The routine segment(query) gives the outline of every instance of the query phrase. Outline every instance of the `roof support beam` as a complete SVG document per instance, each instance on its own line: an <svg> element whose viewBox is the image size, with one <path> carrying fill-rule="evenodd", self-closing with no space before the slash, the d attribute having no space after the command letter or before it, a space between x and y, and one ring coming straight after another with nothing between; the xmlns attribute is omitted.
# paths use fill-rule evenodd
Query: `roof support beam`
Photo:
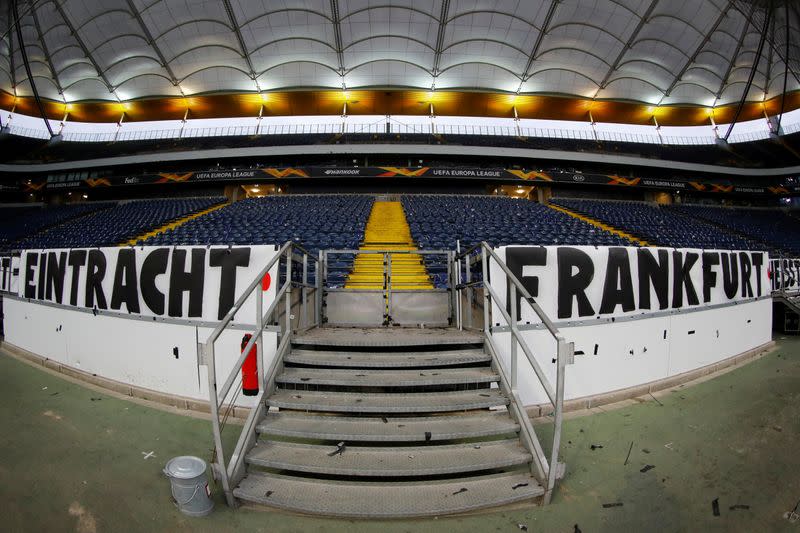
<svg viewBox="0 0 800 533"><path fill-rule="evenodd" d="M781 104L776 126L775 131L775 135L780 135L781 129L781 123L785 108L785 97L789 72L789 64L788 60L790 51L790 35L789 12L789 4L788 0L785 4L785 16L786 18L785 23L786 31L785 35L786 47L786 56L784 76L782 93L781 94Z"/></svg>
<svg viewBox="0 0 800 533"><path fill-rule="evenodd" d="M435 88L435 83L440 71L439 66L444 44L444 38L450 4L449 0L442 0L436 42L434 50L434 59L432 71L433 78L432 89Z"/></svg>
<svg viewBox="0 0 800 533"><path fill-rule="evenodd" d="M519 92L522 88L522 84L530 78L530 71L533 65L542 43L547 34L550 25L560 0L551 0L551 2L540 30L539 34L530 54L524 70L521 77Z"/></svg>
<svg viewBox="0 0 800 533"><path fill-rule="evenodd" d="M334 48L337 54L338 66L338 70L342 80L342 88L345 88L344 76L345 74L345 68L343 56L343 47L341 35L341 26L340 21L341 21L338 4L338 0L330 0L330 5L334 35Z"/></svg>
<svg viewBox="0 0 800 533"><path fill-rule="evenodd" d="M624 56L634 43L659 1L660 0L651 0L650 4L645 12L641 17L639 22L613 63L611 65L603 79L599 85L598 92L605 88L611 77L620 64Z"/></svg>
<svg viewBox="0 0 800 533"><path fill-rule="evenodd" d="M64 0L52 0L53 3L76 42L81 49L84 55L96 71L99 79L102 81L110 93L114 93L114 88L105 75L79 34L74 25L67 15L61 3Z"/></svg>
<svg viewBox="0 0 800 533"><path fill-rule="evenodd" d="M59 94L63 97L63 89L58 78L57 72L52 61L51 55L41 30L41 26L39 20L36 9L32 6L30 12L33 19L39 42L41 45L49 69L50 69L52 78L58 90Z"/></svg>
<svg viewBox="0 0 800 533"><path fill-rule="evenodd" d="M9 40L10 76L11 74L12 89L16 97L17 93L16 88L16 67L14 59L13 34L11 31L14 26L14 20L12 2L8 2L8 16L9 26L6 34Z"/></svg>
<svg viewBox="0 0 800 533"><path fill-rule="evenodd" d="M764 26L761 32L756 54L751 67L747 82L742 93L735 115L729 126L727 131L723 138L726 143L734 127L737 122L745 103L761 58L765 41L771 21L773 11L769 9L765 16Z"/></svg>
<svg viewBox="0 0 800 533"><path fill-rule="evenodd" d="M704 38L688 59L665 92L664 97L668 97L674 89L677 84L683 77L688 69L695 61L699 54L710 40L713 35L717 30L724 19L732 7L732 2L729 0L725 8L722 10L709 31L706 33Z"/></svg>
<svg viewBox="0 0 800 533"><path fill-rule="evenodd" d="M178 80L165 58L152 35L143 20L140 13L136 8L132 0L126 0L129 10L138 23L147 43L149 44L154 51L159 59L161 65L165 70L170 80L174 86L178 86Z"/></svg>
<svg viewBox="0 0 800 533"><path fill-rule="evenodd" d="M257 81L257 75L251 61L251 59L240 30L240 27L236 19L235 14L231 5L230 0L223 0L224 7L232 27L243 56L246 62L251 78L256 85L256 87L260 92L260 88Z"/></svg>
<svg viewBox="0 0 800 533"><path fill-rule="evenodd" d="M715 99L718 100L721 96L726 86L736 60L743 45L744 40L747 34L747 32L752 22L752 17L755 11L755 4L754 2L749 13L745 18L745 23L739 38L734 52L731 57L724 75L722 77L720 85L715 95Z"/></svg>
<svg viewBox="0 0 800 533"><path fill-rule="evenodd" d="M44 122L51 137L55 135L47 118L45 110L37 89L27 56L20 23L18 0L10 0L13 7L14 18L18 43L20 51L30 86L41 117Z"/></svg>

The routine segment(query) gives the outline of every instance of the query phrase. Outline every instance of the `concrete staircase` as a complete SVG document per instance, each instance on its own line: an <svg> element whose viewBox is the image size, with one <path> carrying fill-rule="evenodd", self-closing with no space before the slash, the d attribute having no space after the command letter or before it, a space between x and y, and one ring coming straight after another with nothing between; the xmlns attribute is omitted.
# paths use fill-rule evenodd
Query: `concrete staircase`
<svg viewBox="0 0 800 533"><path fill-rule="evenodd" d="M246 456L247 472L233 492L239 500L305 513L347 517L406 517L443 515L523 501L532 503L544 494L544 489L531 474L532 457L519 438L520 427L504 407L510 403L507 395L498 385L500 379L491 357L484 351L483 336L450 329L371 329L323 328L310 331L293 339L291 352L284 358L284 367L275 380L275 389L266 400L269 409L257 426L258 437Z"/></svg>

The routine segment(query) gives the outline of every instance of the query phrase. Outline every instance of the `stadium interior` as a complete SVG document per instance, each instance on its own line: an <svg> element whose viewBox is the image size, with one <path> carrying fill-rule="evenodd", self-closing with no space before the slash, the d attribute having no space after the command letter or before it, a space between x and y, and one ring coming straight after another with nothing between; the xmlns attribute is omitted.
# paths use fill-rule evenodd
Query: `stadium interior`
<svg viewBox="0 0 800 533"><path fill-rule="evenodd" d="M800 523L800 460L794 446L800 435L800 66L800 10L791 0L322 1L10 0L0 4L0 392L0 456L0 511L12 531L195 530L357 531L462 530L786 530ZM204 469L191 475L163 463L174 456L199 456Z"/></svg>

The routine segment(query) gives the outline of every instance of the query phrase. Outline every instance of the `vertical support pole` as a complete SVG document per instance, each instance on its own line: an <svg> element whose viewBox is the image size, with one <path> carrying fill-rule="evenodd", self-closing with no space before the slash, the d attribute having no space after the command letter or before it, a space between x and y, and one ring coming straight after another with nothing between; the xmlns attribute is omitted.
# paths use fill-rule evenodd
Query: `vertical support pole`
<svg viewBox="0 0 800 533"><path fill-rule="evenodd" d="M551 499L559 467L558 461L562 428L565 373L566 360L571 359L571 353L574 349L574 343L568 343L561 337L557 337L557 367L556 398L554 420L553 443L549 465L547 486L544 495L544 503L548 504Z"/></svg>
<svg viewBox="0 0 800 533"><path fill-rule="evenodd" d="M307 307L307 295L308 267L308 255L303 251L302 274L302 281L303 285L301 291L301 312L300 327L304 328L308 326Z"/></svg>
<svg viewBox="0 0 800 533"><path fill-rule="evenodd" d="M509 285L509 300L510 322L509 326L510 334L511 384L512 391L517 392L518 374L518 340L515 331L515 327L518 320L517 315L517 286L508 279L506 280Z"/></svg>
<svg viewBox="0 0 800 533"><path fill-rule="evenodd" d="M385 253L387 269L386 288L387 286L386 299L387 311L388 319L392 317L392 261L392 253Z"/></svg>
<svg viewBox="0 0 800 533"><path fill-rule="evenodd" d="M457 309L455 299L456 276L454 260L454 255L452 251L447 251L446 257L449 298L448 297L449 307L449 323L456 326L459 319L457 315Z"/></svg>
<svg viewBox="0 0 800 533"><path fill-rule="evenodd" d="M489 336L491 332L490 324L491 316L490 318L491 306L490 297L488 288L489 282L489 271L487 261L487 255L485 247L487 245L483 244L481 246L481 254L482 268L484 292L483 301L484 299L484 335Z"/></svg>
<svg viewBox="0 0 800 533"><path fill-rule="evenodd" d="M315 318L317 327L322 327L322 320L323 284L322 279L323 265L325 254L321 249L318 254L318 261L315 268L316 300Z"/></svg>
<svg viewBox="0 0 800 533"><path fill-rule="evenodd" d="M285 326L284 335L291 335L291 305L292 283L292 261L293 247L289 246L286 251L287 256L286 259L286 277L287 289L285 293Z"/></svg>
<svg viewBox="0 0 800 533"><path fill-rule="evenodd" d="M263 319L263 290L260 283L255 289L256 297L256 332L257 338L256 342L257 352L257 376L259 388L263 390L264 384L263 344L263 332L264 328Z"/></svg>
<svg viewBox="0 0 800 533"><path fill-rule="evenodd" d="M466 293L466 316L469 327L474 329L472 310L473 294L473 289L471 284L472 280L471 269L471 259L469 255L464 258L465 262L465 271Z"/></svg>
<svg viewBox="0 0 800 533"><path fill-rule="evenodd" d="M227 467L222 443L221 432L219 417L219 400L217 394L217 387L215 361L214 347L213 342L210 344L201 343L200 345L207 368L209 392L209 405L210 409L213 435L216 453L216 459L213 466L216 473L216 478L220 480L227 502L230 507L235 507L236 503L231 490L227 473Z"/></svg>

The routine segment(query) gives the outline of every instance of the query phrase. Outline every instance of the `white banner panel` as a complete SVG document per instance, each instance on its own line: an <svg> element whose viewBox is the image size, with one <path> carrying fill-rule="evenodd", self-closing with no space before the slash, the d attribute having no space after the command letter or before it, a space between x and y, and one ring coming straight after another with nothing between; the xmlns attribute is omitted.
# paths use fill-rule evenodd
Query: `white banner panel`
<svg viewBox="0 0 800 533"><path fill-rule="evenodd" d="M550 319L556 322L639 315L668 310L687 309L744 301L770 294L767 252L657 248L569 246L506 246L495 251L534 298ZM490 270L491 284L506 305L508 288L499 266L492 260ZM539 323L530 306L520 306L517 301L520 322Z"/></svg>
<svg viewBox="0 0 800 533"><path fill-rule="evenodd" d="M20 297L76 307L123 312L146 316L218 321L231 309L234 303L276 253L275 246L199 247L186 246L166 247L143 246L83 249L25 250L19 260L19 272L16 292ZM264 295L264 310L273 301L276 291L277 263L270 272L272 282ZM238 317L255 323L255 297L250 297Z"/></svg>
<svg viewBox="0 0 800 533"><path fill-rule="evenodd" d="M566 367L565 399L583 398L647 384L712 364L762 346L771 341L772 309L768 271L767 253L746 251L618 247L552 246L548 247L508 246L495 251L532 295L566 340L575 344L575 363ZM524 329L525 325L541 322L528 305L518 301L521 334L551 384L556 382L556 342L545 328ZM524 405L547 404L548 400L537 377L519 349L519 391ZM494 326L507 326L496 305L502 305L509 309L506 279L498 263L490 261L490 283L501 301L493 302L492 319ZM501 364L509 371L511 367L511 333L498 330L491 333L500 351Z"/></svg>

